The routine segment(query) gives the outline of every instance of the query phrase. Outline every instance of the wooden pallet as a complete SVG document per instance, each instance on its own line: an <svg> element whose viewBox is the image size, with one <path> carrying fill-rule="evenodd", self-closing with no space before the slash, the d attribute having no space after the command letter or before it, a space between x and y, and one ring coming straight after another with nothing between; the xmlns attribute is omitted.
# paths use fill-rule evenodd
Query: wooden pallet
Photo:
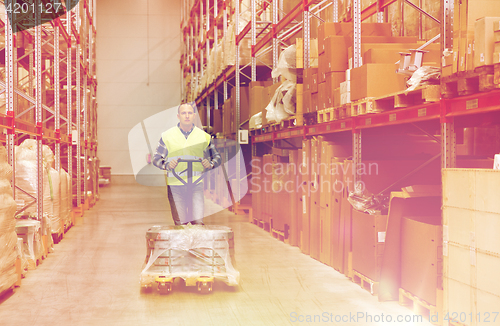
<svg viewBox="0 0 500 326"><path fill-rule="evenodd" d="M355 116L362 115L372 112L373 112L373 108L375 104L374 102L374 98L369 97L371 98L367 98L351 103L351 116Z"/></svg>
<svg viewBox="0 0 500 326"><path fill-rule="evenodd" d="M468 95L480 92L488 91L496 88L494 83L495 77L495 70L494 66L486 66L482 67L478 67L473 71L460 72L446 77L441 78L441 93L444 98L452 98L458 96Z"/></svg>
<svg viewBox="0 0 500 326"><path fill-rule="evenodd" d="M278 240L287 243L288 241L286 240L288 240L285 234L285 232L272 228L271 229L271 233L274 238Z"/></svg>
<svg viewBox="0 0 500 326"><path fill-rule="evenodd" d="M417 297L404 289L400 288L399 291L399 304L403 306L407 306L411 308L415 314L423 316L428 321L429 319L433 324L440 325L439 318L438 320L430 319L430 316L441 316L442 314L436 307Z"/></svg>
<svg viewBox="0 0 500 326"><path fill-rule="evenodd" d="M328 122L332 121L337 120L337 115L335 114L339 111L337 111L333 108L328 108L323 110L317 111L317 122L320 123Z"/></svg>
<svg viewBox="0 0 500 326"><path fill-rule="evenodd" d="M379 282L376 282L372 280L360 273L354 270L351 272L353 273L352 278L353 282L359 285L363 289L367 290L370 294L374 295L378 295Z"/></svg>
<svg viewBox="0 0 500 326"><path fill-rule="evenodd" d="M253 136L257 136L262 134L263 133L263 129L262 131L263 128L257 128L259 129L254 129L250 130L250 135Z"/></svg>
<svg viewBox="0 0 500 326"><path fill-rule="evenodd" d="M303 115L303 119L304 125L312 125L317 124L317 112L311 112L307 113L304 113Z"/></svg>
<svg viewBox="0 0 500 326"><path fill-rule="evenodd" d="M265 230L269 232L270 228L270 224L269 223L259 219L253 218L253 224L254 224Z"/></svg>
<svg viewBox="0 0 500 326"><path fill-rule="evenodd" d="M351 103L347 104L345 104L340 107L336 108L338 113L337 112L338 119L344 119L350 117L352 112Z"/></svg>
<svg viewBox="0 0 500 326"><path fill-rule="evenodd" d="M441 85L427 85L425 86L418 87L414 90L410 91L403 91L391 94L381 97L374 98L367 100L367 104L362 109L362 114L377 113L395 109L408 107L439 101L440 97Z"/></svg>

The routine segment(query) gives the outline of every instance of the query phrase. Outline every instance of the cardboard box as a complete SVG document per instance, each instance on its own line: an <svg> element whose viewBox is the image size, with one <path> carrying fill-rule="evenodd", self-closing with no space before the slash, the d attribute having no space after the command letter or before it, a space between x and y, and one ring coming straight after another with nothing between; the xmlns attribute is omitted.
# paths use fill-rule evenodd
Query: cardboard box
<svg viewBox="0 0 500 326"><path fill-rule="evenodd" d="M332 204L333 200L332 187L332 180L333 176L330 167L331 159L333 156L333 146L331 146L330 142L323 140L321 146L321 157L319 170L320 178L320 261L330 266L332 265L332 256L331 252L332 246L331 244L332 240L332 223L333 219Z"/></svg>
<svg viewBox="0 0 500 326"><path fill-rule="evenodd" d="M349 264L349 258L352 254L352 206L348 200L349 192L354 190L353 185L353 161L349 160L344 160L343 177L343 187L340 220L339 225L339 240L341 255L340 259L342 264L340 271L341 272L348 277L352 277L352 265Z"/></svg>
<svg viewBox="0 0 500 326"><path fill-rule="evenodd" d="M247 87L240 87L240 124L249 119L250 117L250 89L247 85ZM231 95L233 115L233 121L231 127L231 132L236 133L240 129L244 129L237 125L236 124L236 102L235 104L236 98L236 87L231 88Z"/></svg>
<svg viewBox="0 0 500 326"><path fill-rule="evenodd" d="M315 112L319 110L319 94L317 93L313 93L315 94L311 94L311 111L309 112Z"/></svg>
<svg viewBox="0 0 500 326"><path fill-rule="evenodd" d="M500 63L500 51L496 52L494 52L493 57L493 62L494 64L499 63Z"/></svg>
<svg viewBox="0 0 500 326"><path fill-rule="evenodd" d="M327 107L326 105L327 101L326 90L326 82L325 82L318 85L318 109L321 110L325 109Z"/></svg>
<svg viewBox="0 0 500 326"><path fill-rule="evenodd" d="M303 112L306 113L313 112L312 101L312 95L310 91L304 91L303 96Z"/></svg>
<svg viewBox="0 0 500 326"><path fill-rule="evenodd" d="M353 269L374 281L378 281L379 279L383 255L387 225L387 215L372 215L355 210L352 210L352 259Z"/></svg>
<svg viewBox="0 0 500 326"><path fill-rule="evenodd" d="M335 100L334 102L335 93L335 89L339 87L341 82L343 82L345 78L345 73L341 72L331 72L326 74L326 87L325 104L327 108L331 108L335 106Z"/></svg>
<svg viewBox="0 0 500 326"><path fill-rule="evenodd" d="M332 192L333 196L331 206L331 231L330 235L331 241L330 240L331 246L330 250L331 252L331 266L338 271L340 271L343 265L343 244L340 243L340 223L341 207L343 192L343 160L342 162L337 158L331 158L332 174L331 172Z"/></svg>
<svg viewBox="0 0 500 326"><path fill-rule="evenodd" d="M318 47L319 55L325 51L324 40L329 36L341 36L352 37L352 23L343 23L325 22L318 27ZM391 36L392 34L390 23L362 23L361 30L362 36Z"/></svg>
<svg viewBox="0 0 500 326"><path fill-rule="evenodd" d="M261 191L261 199L263 210L262 208L261 220L266 223L270 223L270 219L272 212L273 203L272 198L272 188L269 186L272 184L273 168L273 154L267 154L263 156L262 175L263 175L262 179L262 183L263 187Z"/></svg>
<svg viewBox="0 0 500 326"><path fill-rule="evenodd" d="M442 235L441 216L419 216L417 217L406 217L402 219L401 228L401 288L434 306L437 306L437 290L442 288Z"/></svg>
<svg viewBox="0 0 500 326"><path fill-rule="evenodd" d="M351 74L351 82L357 86L352 88L351 96L351 100L354 101L367 97L376 97L386 95L406 89L405 80L405 76L395 73L396 66L392 64L366 64L360 67L352 69ZM383 75L383 82L381 82L381 78Z"/></svg>
<svg viewBox="0 0 500 326"><path fill-rule="evenodd" d="M264 92L267 92L264 86L254 86L250 88L250 92L249 96L250 100L250 114L249 112L250 117L260 112L262 112L262 109L269 104L264 101L268 97L264 95Z"/></svg>
<svg viewBox="0 0 500 326"><path fill-rule="evenodd" d="M339 107L341 102L340 87L339 87L334 90L334 94L333 98L334 104L333 106L335 107Z"/></svg>
<svg viewBox="0 0 500 326"><path fill-rule="evenodd" d="M233 121L232 116L232 112L231 99L228 99L224 102L223 107L222 117L223 119L223 134L227 136L231 134L231 122Z"/></svg>
<svg viewBox="0 0 500 326"><path fill-rule="evenodd" d="M324 137L319 135L317 139L311 139L311 194L310 201L311 199L310 208L310 256L316 260L320 260L320 194L321 190L320 185L319 167L318 164L321 158L321 144Z"/></svg>
<svg viewBox="0 0 500 326"><path fill-rule="evenodd" d="M500 267L500 243L496 234L497 227L500 220L500 205L495 196L499 191L500 177L500 171L488 169L443 169L443 267L444 313L450 313L459 309L468 314L490 309L495 305L500 304L500 286L496 272ZM463 189L474 189L474 191L463 191ZM478 297L471 296L474 292Z"/></svg>
<svg viewBox="0 0 500 326"><path fill-rule="evenodd" d="M317 77L316 78L313 78L313 74L317 76L318 70L318 68L306 68L308 69L304 69L304 81L303 79L304 85L304 91L307 91L312 92L313 86L312 86L315 81L317 82Z"/></svg>
<svg viewBox="0 0 500 326"><path fill-rule="evenodd" d="M352 25L348 23L342 23L326 22L324 23L319 25L318 30L318 52L320 55L325 52L324 41L326 37L331 36L342 35L342 25Z"/></svg>
<svg viewBox="0 0 500 326"><path fill-rule="evenodd" d="M494 35L494 22L500 21L500 17L483 17L475 22L474 37L475 44L474 47L474 68L493 64L493 58L495 38Z"/></svg>
<svg viewBox="0 0 500 326"><path fill-rule="evenodd" d="M302 142L302 169L301 173L302 181L302 192L301 196L302 208L301 210L302 214L302 218L300 242L300 248L303 253L308 254L310 253L310 199L311 176L310 174L311 168L311 139L304 139Z"/></svg>
<svg viewBox="0 0 500 326"><path fill-rule="evenodd" d="M327 60L328 60L325 53L324 53L319 56L318 76L318 80L319 82L323 82L326 78L325 74L327 70L327 64L328 66Z"/></svg>
<svg viewBox="0 0 500 326"><path fill-rule="evenodd" d="M311 89L311 93L317 93L318 91L318 83L319 85L318 77L318 73L313 73L312 76Z"/></svg>
<svg viewBox="0 0 500 326"><path fill-rule="evenodd" d="M252 214L254 219L261 220L262 218L262 201L261 197L262 193L262 181L263 177L262 170L262 165L263 157L253 156L251 164L252 168L252 173L250 193L252 194Z"/></svg>
<svg viewBox="0 0 500 326"><path fill-rule="evenodd" d="M400 52L409 52L410 49L415 49L420 46L416 44L406 47L402 47L398 49L395 48L393 49L385 47L384 48L376 47L367 49L362 55L364 64L371 63L390 63L394 64L400 60ZM424 50L429 51L424 54L423 61L423 65L430 65L438 67L440 66L440 60L441 56L440 45L439 43L435 43L426 47Z"/></svg>
<svg viewBox="0 0 500 326"><path fill-rule="evenodd" d="M288 172L289 164L281 162L283 156L273 155L273 165L272 188L271 200L272 202L271 225L272 229L284 232L285 230L285 225L290 226L290 214L289 195L285 188L288 181ZM289 160L287 155L285 160ZM282 203L286 203L286 205L282 205ZM288 150L286 150L287 154L288 154Z"/></svg>
<svg viewBox="0 0 500 326"><path fill-rule="evenodd" d="M299 217L301 217L299 203L299 194L297 190L298 188L297 186L301 183L301 179L300 174L298 170L300 162L299 159L299 154L300 150L289 150L289 160L290 166L288 173L288 179L290 183L290 187L291 191L287 190L289 197L288 201L291 207L290 212L289 242L291 246L299 246L300 229L299 225Z"/></svg>
<svg viewBox="0 0 500 326"><path fill-rule="evenodd" d="M214 109L216 110L212 110L212 114L211 119L212 121L213 131L215 134L221 132L223 132L222 125L222 110L218 109Z"/></svg>
<svg viewBox="0 0 500 326"><path fill-rule="evenodd" d="M312 67L318 67L318 59L319 55L318 50L318 39L314 38L310 38L310 51L309 56L310 54L310 59L309 66ZM302 38L297 38L296 41L296 68L303 68L304 66L303 40Z"/></svg>
<svg viewBox="0 0 500 326"><path fill-rule="evenodd" d="M323 63L324 65L322 68L320 65L320 71L326 72L343 72L348 69L348 65L347 48L345 42L345 37L341 36L330 36L325 39L325 53L326 59Z"/></svg>

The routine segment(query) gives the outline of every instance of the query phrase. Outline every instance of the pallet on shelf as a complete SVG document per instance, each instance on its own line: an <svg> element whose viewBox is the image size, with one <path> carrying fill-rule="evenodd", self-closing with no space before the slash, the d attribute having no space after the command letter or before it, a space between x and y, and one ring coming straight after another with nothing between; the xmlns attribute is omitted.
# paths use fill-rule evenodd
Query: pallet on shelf
<svg viewBox="0 0 500 326"><path fill-rule="evenodd" d="M385 96L372 99L367 101L370 105L366 105L360 109L364 110L363 114L374 113L378 113L395 109L409 107L439 101L440 99L440 95L441 85L425 85L417 87L415 90L407 91L405 90L400 92L389 94Z"/></svg>
<svg viewBox="0 0 500 326"><path fill-rule="evenodd" d="M317 112L317 116L318 114L317 121L319 123L330 122L338 119L337 118L336 114L338 112L333 108L329 108L318 111Z"/></svg>
<svg viewBox="0 0 500 326"><path fill-rule="evenodd" d="M353 275L352 279L354 283L358 284L363 289L367 291L371 294L374 295L378 295L379 283L372 280L360 273L354 270L353 271Z"/></svg>
<svg viewBox="0 0 500 326"><path fill-rule="evenodd" d="M370 98L365 98L361 100L351 103L351 116L355 116L362 115L372 112L373 112L375 103L375 98L369 97Z"/></svg>
<svg viewBox="0 0 500 326"><path fill-rule="evenodd" d="M349 104L345 104L337 108L338 115L338 119L345 119L349 117L351 117L351 103L347 103Z"/></svg>
<svg viewBox="0 0 500 326"><path fill-rule="evenodd" d="M436 325L442 325L438 318L441 318L442 312L435 306L430 304L425 301L420 299L416 296L400 287L399 292L399 304L403 306L407 306L412 309L413 312L418 315L424 316L425 319Z"/></svg>
<svg viewBox="0 0 500 326"><path fill-rule="evenodd" d="M461 72L442 78L441 81L441 93L444 98L452 98L458 96L468 95L480 92L488 91L496 88L494 81L495 70L493 65L489 66L479 67L472 71Z"/></svg>

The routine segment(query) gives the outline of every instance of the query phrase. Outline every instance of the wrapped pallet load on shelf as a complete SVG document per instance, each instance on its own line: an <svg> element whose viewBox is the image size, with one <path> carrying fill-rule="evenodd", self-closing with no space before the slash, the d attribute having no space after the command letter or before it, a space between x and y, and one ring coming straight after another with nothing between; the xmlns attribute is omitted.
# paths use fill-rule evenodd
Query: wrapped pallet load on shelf
<svg viewBox="0 0 500 326"><path fill-rule="evenodd" d="M36 140L28 139L16 148L16 185L21 189L16 189L16 198L21 201L24 201L24 205L28 205L35 200L37 188L37 161L36 157L37 153L36 149L37 147ZM48 146L44 146L43 151L43 162L45 170L43 174L43 214L49 220L51 232L61 234L63 231L59 211L60 199L58 198L59 194L59 175L51 166L54 160L54 155ZM25 209L26 213L36 213L37 208L36 204L33 204Z"/></svg>
<svg viewBox="0 0 500 326"><path fill-rule="evenodd" d="M60 180L60 194L61 196L60 201L59 214L65 228L66 229L71 225L70 204L70 197L68 194L70 188L69 185L69 174L63 169L61 169L59 178Z"/></svg>
<svg viewBox="0 0 500 326"><path fill-rule="evenodd" d="M277 78L281 76L285 79L281 86L276 91L272 97L271 101L266 108L266 120L271 123L279 123L283 120L295 114L296 106L296 82L297 78L296 71L296 45L294 44L286 48L280 55L277 67L272 72L272 77Z"/></svg>
<svg viewBox="0 0 500 326"><path fill-rule="evenodd" d="M16 260L18 256L17 249L17 245L18 239L15 231L16 225L15 215L16 209L16 204L12 196L12 188L10 182L12 172L12 168L7 162L7 153L5 147L0 145L0 294L14 286L17 281L16 264Z"/></svg>
<svg viewBox="0 0 500 326"><path fill-rule="evenodd" d="M15 228L18 237L23 239L23 253L25 257L27 257L29 269L35 269L38 264L41 260L43 255L43 248L41 236L41 225L40 221L29 219L20 219L16 221Z"/></svg>
<svg viewBox="0 0 500 326"><path fill-rule="evenodd" d="M25 277L28 270L28 258L25 254L23 250L23 239L18 237L17 240L16 251L18 259L20 259L21 263L21 273L22 277Z"/></svg>

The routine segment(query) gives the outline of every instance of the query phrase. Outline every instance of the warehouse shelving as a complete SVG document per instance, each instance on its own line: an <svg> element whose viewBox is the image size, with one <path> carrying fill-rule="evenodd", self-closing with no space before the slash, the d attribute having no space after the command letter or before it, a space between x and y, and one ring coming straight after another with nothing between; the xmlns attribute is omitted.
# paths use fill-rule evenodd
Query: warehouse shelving
<svg viewBox="0 0 500 326"><path fill-rule="evenodd" d="M37 142L38 181L37 202L38 220L42 218L42 177L43 173L42 144L49 145L55 154L55 167L58 171L63 167L73 179L71 183L76 186L74 190L75 206L80 208L91 201L86 191L91 190L95 199L98 195L97 166L93 163L91 172L87 161L96 162L97 134L96 122L97 112L96 96L97 84L95 74L95 43L96 29L94 24L95 0L82 0L73 9L52 20L28 29L18 31L10 26L8 13L1 17L5 39L5 81L0 82L6 97L6 114L0 114L1 127L6 131L5 140L10 164L14 166L15 158L15 146L28 138L36 138ZM41 22L41 13L37 12L34 18L36 22ZM15 188L15 168L11 184ZM24 71L25 76L18 76L18 71Z"/></svg>

